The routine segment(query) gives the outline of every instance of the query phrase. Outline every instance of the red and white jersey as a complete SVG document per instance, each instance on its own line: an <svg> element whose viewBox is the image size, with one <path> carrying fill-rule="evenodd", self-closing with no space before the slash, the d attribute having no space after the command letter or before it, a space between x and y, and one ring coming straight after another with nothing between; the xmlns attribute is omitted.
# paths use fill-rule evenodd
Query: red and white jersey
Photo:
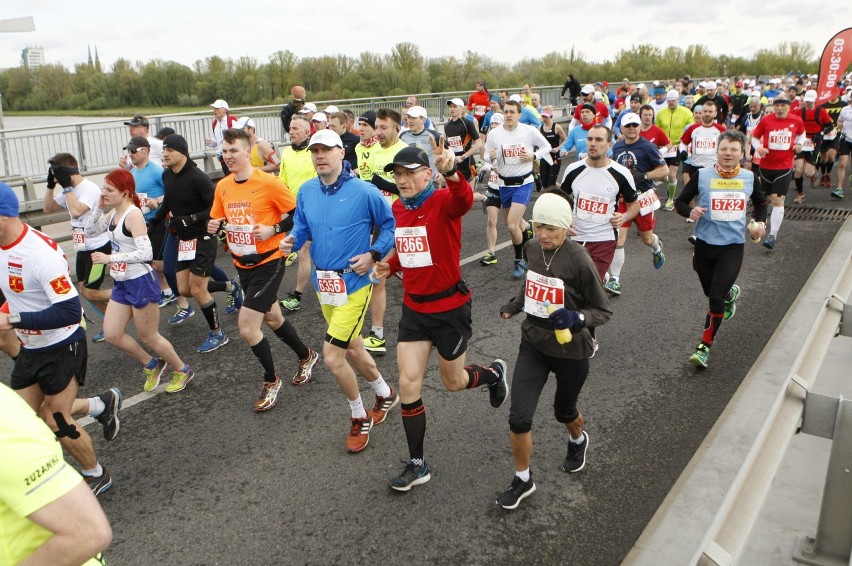
<svg viewBox="0 0 852 566"><path fill-rule="evenodd" d="M9 307L9 311L14 313L29 312L41 312L52 305L79 296L71 280L65 255L53 239L25 224L20 238L7 247L0 246L0 285ZM44 348L63 341L76 331L79 325L75 324L61 328L46 330L33 330L15 329L17 335L25 348Z"/></svg>
<svg viewBox="0 0 852 566"><path fill-rule="evenodd" d="M786 118L780 119L774 114L768 114L763 117L752 132L753 139L759 140L761 145L769 150L768 154L762 158L760 165L762 169L771 170L784 170L793 168L794 154L794 145L801 142L805 134L805 128L801 118L789 112Z"/></svg>
<svg viewBox="0 0 852 566"><path fill-rule="evenodd" d="M693 166L709 168L714 166L717 162L718 139L720 134L726 131L726 127L714 121L709 127L699 123L691 124L685 131L681 139L682 147L686 148L690 156L690 162Z"/></svg>

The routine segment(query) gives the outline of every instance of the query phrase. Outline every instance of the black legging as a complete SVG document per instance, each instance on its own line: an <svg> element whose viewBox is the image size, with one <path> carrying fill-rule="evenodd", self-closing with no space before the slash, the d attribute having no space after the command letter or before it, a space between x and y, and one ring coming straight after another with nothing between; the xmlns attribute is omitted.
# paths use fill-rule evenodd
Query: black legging
<svg viewBox="0 0 852 566"><path fill-rule="evenodd" d="M693 267L698 275L704 293L709 299L709 311L718 315L724 314L724 303L727 294L736 281L743 262L744 244L734 244L718 246L709 244L700 239L696 241L693 259Z"/></svg>
<svg viewBox="0 0 852 566"><path fill-rule="evenodd" d="M557 386L553 405L556 421L567 424L574 421L579 414L577 407L577 399L588 374L589 368L588 358L578 360L548 356L540 352L531 344L523 340L520 345L511 386L511 403L509 421L511 431L517 434L522 434L530 431L540 395L551 371L556 375Z"/></svg>
<svg viewBox="0 0 852 566"><path fill-rule="evenodd" d="M542 159L539 164L541 181L544 188L546 188L556 184L559 171L560 171L560 162L559 158L554 157L552 166Z"/></svg>

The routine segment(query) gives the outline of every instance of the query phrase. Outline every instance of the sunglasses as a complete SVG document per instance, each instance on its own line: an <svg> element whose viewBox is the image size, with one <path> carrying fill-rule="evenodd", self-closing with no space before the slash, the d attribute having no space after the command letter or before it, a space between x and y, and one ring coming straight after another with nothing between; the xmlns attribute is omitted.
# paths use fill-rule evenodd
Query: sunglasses
<svg viewBox="0 0 852 566"><path fill-rule="evenodd" d="M624 128L638 127L639 125L640 124L636 124L630 123L632 124L625 124L621 126Z"/></svg>
<svg viewBox="0 0 852 566"><path fill-rule="evenodd" d="M137 148L135 149L129 149L128 152L133 155L135 155L135 154L143 149L148 149L146 148Z"/></svg>

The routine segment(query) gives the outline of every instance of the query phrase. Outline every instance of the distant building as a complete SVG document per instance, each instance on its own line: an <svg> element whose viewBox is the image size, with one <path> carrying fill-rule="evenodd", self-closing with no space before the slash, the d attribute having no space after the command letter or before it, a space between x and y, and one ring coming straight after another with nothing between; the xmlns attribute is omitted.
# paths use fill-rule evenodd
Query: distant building
<svg viewBox="0 0 852 566"><path fill-rule="evenodd" d="M44 48L36 46L31 46L22 50L21 61L21 66L29 68L37 68L45 64Z"/></svg>

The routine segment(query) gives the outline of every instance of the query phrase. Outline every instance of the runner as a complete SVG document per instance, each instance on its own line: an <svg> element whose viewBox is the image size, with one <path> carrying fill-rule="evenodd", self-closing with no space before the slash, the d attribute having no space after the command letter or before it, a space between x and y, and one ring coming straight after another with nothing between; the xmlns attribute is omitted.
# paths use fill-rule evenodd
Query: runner
<svg viewBox="0 0 852 566"><path fill-rule="evenodd" d="M777 238L784 215L784 203L789 187L792 174L794 154L800 151L806 138L805 127L800 117L789 113L790 101L782 95L775 98L773 104L774 114L766 114L752 132L752 145L755 150L755 156L761 158L760 165L761 188L771 201L772 209L769 217L770 233L763 242L764 247L771 250L776 246Z"/></svg>
<svg viewBox="0 0 852 566"><path fill-rule="evenodd" d="M49 214L57 211L61 208L66 208L70 215L71 235L76 258L76 274L78 281L79 292L90 304L93 310L102 318L110 297L109 290L101 290L107 271L101 266L95 266L91 260L91 256L96 250L106 254L112 250L107 234L95 234L93 230L93 218L100 196L100 190L96 184L80 175L76 158L68 153L59 153L50 158L46 190L43 205L43 213ZM104 332L99 332L92 338L93 342L104 342ZM58 184L62 194L54 194L54 189Z"/></svg>
<svg viewBox="0 0 852 566"><path fill-rule="evenodd" d="M448 188L435 191L427 154L416 148L407 148L399 152L385 170L394 174L401 196L392 206L396 223L396 254L374 266L373 276L383 280L394 273L402 271L404 294L398 337L397 358L400 374L400 394L403 423L409 450L409 460L401 474L389 483L395 491L407 491L430 480L430 470L424 458L426 415L421 392L427 366L433 346L438 349L438 362L444 387L451 392L487 386L492 407L500 407L507 396L505 362L498 359L489 366L465 365L467 343L472 334L470 289L462 278L460 264L462 216L470 210L473 196L471 187L463 176L458 173L453 153L437 144L433 149L436 156L436 166L447 180Z"/></svg>
<svg viewBox="0 0 852 566"><path fill-rule="evenodd" d="M644 245L651 247L654 269L661 269L665 262L662 243L654 231L656 223L655 212L660 206L654 187L654 181L665 178L670 172L659 152L658 148L639 135L640 117L634 114L628 114L621 123L624 138L613 145L613 160L628 169L632 174L639 197L640 208L639 215L634 218ZM605 284L606 290L615 295L621 295L620 276L625 260L625 252L624 247L632 220L624 221L620 228L615 252L609 271L609 278ZM621 197L618 204L618 211L624 214L627 210L627 206Z"/></svg>
<svg viewBox="0 0 852 566"><path fill-rule="evenodd" d="M741 289L735 283L743 261L746 224L746 201L750 197L754 208L754 223L748 227L752 241L759 240L765 232L766 197L754 187L754 173L739 166L745 154L745 136L738 132L730 131L721 134L718 141L718 163L713 167L702 168L693 176L678 197L676 204L678 213L696 220L696 240L693 264L704 293L709 299L709 307L700 344L689 359L691 364L704 368L708 366L710 350L723 320L728 320L734 316ZM693 198L697 200L694 208L689 205Z"/></svg>
<svg viewBox="0 0 852 566"><path fill-rule="evenodd" d="M566 140L566 134L561 126L553 121L553 108L550 106L545 106L541 112L543 123L539 130L542 135L549 143L551 147L550 154L552 164L544 160L539 161L541 176L541 183L544 188L548 188L552 186L556 185L557 179L561 164L559 154L559 148Z"/></svg>
<svg viewBox="0 0 852 566"><path fill-rule="evenodd" d="M150 391L157 387L168 363L172 369L172 378L165 390L169 393L181 392L194 377L191 367L183 362L169 342L158 332L160 290L152 268L148 264L153 254L144 218L139 206L141 202L136 192L133 176L124 169L117 169L106 175L99 205L101 210L106 206L115 207L105 222L96 225L110 237L112 253L96 252L91 255L94 264L109 265L110 273L115 282L105 316L104 327L106 341L143 365L145 380L143 391ZM159 356L152 357L140 347L136 340L125 332L131 318L135 324L137 336Z"/></svg>
<svg viewBox="0 0 852 566"><path fill-rule="evenodd" d="M684 182L688 182L697 172L701 167L711 167L715 165L717 157L717 143L718 137L722 132L726 131L726 127L716 121L717 109L713 99L706 99L700 106L700 120L687 127L682 136L679 146L680 161L685 162L688 158L689 162L683 164ZM672 210L674 206L673 200L668 199L665 206L665 210Z"/></svg>
<svg viewBox="0 0 852 566"><path fill-rule="evenodd" d="M502 207L500 196L499 179L497 165L497 161L485 160L483 156L484 163L480 174L487 178L485 196L483 207L487 217L486 226L486 235L487 253L481 258L479 263L484 266L495 265L498 261L496 256L497 226L499 214ZM501 128L504 122L504 115L500 112L492 116L489 121L490 129ZM444 177L437 173L442 178Z"/></svg>
<svg viewBox="0 0 852 566"><path fill-rule="evenodd" d="M504 220L508 229L514 250L514 264L512 275L516 280L522 278L526 270L526 261L523 257L523 244L533 237L531 227L523 217L534 186L533 173L533 163L536 158L552 163L550 155L551 145L536 128L519 123L520 111L520 104L509 100L504 107L504 121L503 126L490 132L486 141L485 149L487 158L497 163L500 192Z"/></svg>
<svg viewBox="0 0 852 566"><path fill-rule="evenodd" d="M458 170L469 182L475 173L473 156L477 155L481 150L482 142L476 125L465 118L465 106L463 101L457 97L447 102L450 112L450 117L444 128L444 133L447 146L455 154Z"/></svg>
<svg viewBox="0 0 852 566"><path fill-rule="evenodd" d="M838 183L837 188L832 191L831 196L840 199L844 198L844 185L847 181L846 173L849 160L850 153L852 153L852 104L848 104L840 113L838 117L838 128L840 131L838 146L838 150L839 160L837 173ZM852 183L852 176L850 176L850 183Z"/></svg>
<svg viewBox="0 0 852 566"><path fill-rule="evenodd" d="M234 127L238 129L243 129L249 134L252 147L250 160L252 166L262 171L277 175L279 173L281 160L273 144L257 136L257 129L254 120L249 117L242 117L235 123Z"/></svg>
<svg viewBox="0 0 852 566"><path fill-rule="evenodd" d="M308 180L315 177L316 173L312 164L310 153L307 148L312 130L311 123L300 115L292 120L289 133L291 144L282 151L279 177L295 198L303 184ZM297 274L295 287L286 298L280 301L280 305L289 311L295 312L301 308L301 298L310 277L312 264L310 254L310 242L301 251L301 255L292 254L288 257L286 265L290 265L294 260L298 260Z"/></svg>
<svg viewBox="0 0 852 566"><path fill-rule="evenodd" d="M375 263L389 252L392 246L394 221L389 205L372 185L351 175L340 138L334 131L326 130L313 135L309 147L318 177L308 181L298 195L293 231L278 244L283 253L300 248L306 241L313 240L313 255L316 266L313 275L314 283L328 328L323 346L324 363L335 377L349 404L351 416L350 426L345 445L347 452L356 453L367 448L371 427L384 421L389 410L399 403L399 395L387 385L365 347L360 332L373 289L369 273ZM359 390L355 370L370 384L377 396L372 410L366 412ZM370 244L373 225L380 227L375 241Z"/></svg>
<svg viewBox="0 0 852 566"><path fill-rule="evenodd" d="M491 96L487 89L486 81L482 80L478 80L476 86L475 91L470 95L466 106L468 110L472 111L474 116L479 124L482 124L485 115L489 108Z"/></svg>
<svg viewBox="0 0 852 566"><path fill-rule="evenodd" d="M512 398L509 418L510 438L515 474L508 490L498 497L497 504L506 509L515 509L521 501L536 490L530 469L532 446L532 425L539 398L550 373L554 372L557 383L554 404L555 420L564 424L568 432L567 454L562 466L565 472L574 473L584 469L589 437L584 428L584 419L577 407L578 396L589 372L589 359L594 353L593 340L589 328L605 324L612 315L607 299L600 286L596 269L583 247L570 239L572 219L571 207L564 192L556 190L541 195L534 206L533 216L536 238L525 245L531 266L523 289L511 302L500 309L501 318L508 319L524 310L527 315L521 327L521 340L512 383ZM571 342L560 344L554 332L569 328L574 333ZM548 302L558 309L549 315Z"/></svg>
<svg viewBox="0 0 852 566"><path fill-rule="evenodd" d="M821 106L827 112L833 123L832 129L824 134L822 146L819 152L821 156L820 169L822 176L820 182L820 186L828 188L832 187L831 173L838 154L839 141L840 141L838 121L839 115L843 108L848 105L839 98L842 93L842 88L839 87L834 90L830 99Z"/></svg>
<svg viewBox="0 0 852 566"><path fill-rule="evenodd" d="M796 187L797 195L794 199L794 204L803 204L805 200L803 189L803 175L807 175L811 180L811 188L815 187L817 178L817 167L819 160L819 151L822 145L823 135L834 130L834 122L824 108L817 108L815 104L818 95L815 90L808 90L803 97L804 106L799 110L800 116L804 124L806 137L803 141L801 151L796 154L794 162L794 180Z"/></svg>
<svg viewBox="0 0 852 566"><path fill-rule="evenodd" d="M221 326L216 304L208 288L209 281L214 265L217 250L218 240L207 235L206 228L213 197L213 185L209 177L198 168L194 160L190 159L186 140L177 133L165 138L163 162L167 168L163 176L165 191L164 200L148 227L153 230L170 212L169 232L166 239L166 248L173 248L176 240L178 251L175 266L179 293L183 296L192 296L199 305L210 329L207 338L197 349L199 353L211 352L227 344L229 340ZM234 287L233 281L219 285ZM170 263L167 258L163 260L166 264ZM227 167L222 160L222 167Z"/></svg>
<svg viewBox="0 0 852 566"><path fill-rule="evenodd" d="M680 95L677 90L670 90L666 96L666 106L656 114L655 123L669 139L671 144L670 150L663 154L666 163L669 171L667 182L667 203L673 200L677 189L678 181L678 173L680 162L678 149L681 138L686 128L695 121L691 111L683 106L679 105Z"/></svg>
<svg viewBox="0 0 852 566"><path fill-rule="evenodd" d="M0 310L0 332L13 329L22 344L11 374L10 385L47 424L54 432L62 445L80 465L87 484L94 494L98 495L112 487L111 475L98 461L91 438L84 428L75 426L73 415L89 412L103 424L105 437L111 441L119 431L118 412L121 406L121 392L115 388L91 400L75 398L86 377L87 347L85 332L80 325L82 313L79 296L71 281L65 256L55 241L25 224L19 218L20 202L10 186L0 182L0 289L8 302ZM9 464L4 457L4 468Z"/></svg>
<svg viewBox="0 0 852 566"><path fill-rule="evenodd" d="M251 142L248 134L242 129L226 129L223 135L223 154L226 165L233 174L220 181L216 189L207 226L208 234L217 234L224 222L230 252L246 297L238 318L238 325L241 336L251 349L264 371L261 395L254 405L255 412L266 412L275 406L282 381L277 374L270 346L261 329L263 322L298 356L299 367L292 381L295 386L310 382L313 368L318 359L318 354L304 345L291 323L284 318L276 298L285 269L283 257L277 245L293 222L288 216L295 206L295 198L277 177L255 170L251 164Z"/></svg>

